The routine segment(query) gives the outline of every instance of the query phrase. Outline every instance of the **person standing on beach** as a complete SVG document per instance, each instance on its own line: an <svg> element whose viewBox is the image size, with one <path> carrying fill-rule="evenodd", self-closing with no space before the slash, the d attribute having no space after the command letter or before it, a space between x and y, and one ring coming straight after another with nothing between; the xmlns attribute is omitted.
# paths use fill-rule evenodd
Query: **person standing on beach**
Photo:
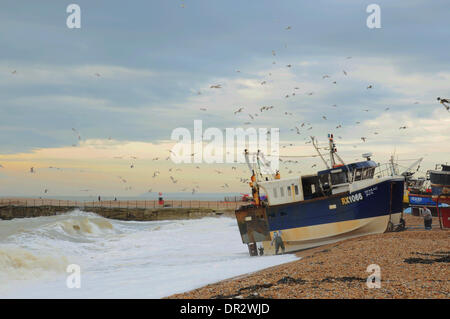
<svg viewBox="0 0 450 319"><path fill-rule="evenodd" d="M275 242L275 254L278 255L278 251L281 246L282 252L283 255L285 251L285 247L283 241L281 237L281 230L277 231L279 232L274 232L274 235L271 244L272 247L274 242Z"/></svg>
<svg viewBox="0 0 450 319"><path fill-rule="evenodd" d="M98 197L98 201L100 202L101 201L101 197L99 195Z"/></svg>
<svg viewBox="0 0 450 319"><path fill-rule="evenodd" d="M421 209L422 216L424 217L424 225L426 230L431 230L432 228L432 215L430 210L426 207L425 207Z"/></svg>

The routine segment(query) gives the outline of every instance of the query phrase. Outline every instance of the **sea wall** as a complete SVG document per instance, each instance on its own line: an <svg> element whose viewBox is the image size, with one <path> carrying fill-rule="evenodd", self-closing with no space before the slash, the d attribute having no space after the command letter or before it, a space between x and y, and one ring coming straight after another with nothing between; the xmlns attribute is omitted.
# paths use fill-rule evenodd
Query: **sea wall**
<svg viewBox="0 0 450 319"><path fill-rule="evenodd" d="M0 219L9 220L15 218L26 218L44 216L51 216L61 214L75 209L77 207L73 207L65 206L67 207L44 206L29 207L21 206L2 206L0 209Z"/></svg>
<svg viewBox="0 0 450 319"><path fill-rule="evenodd" d="M123 208L102 208L94 207L83 209L86 211L95 213L106 218L122 220L147 221L160 220L192 219L195 219L205 217L214 217L226 215L229 216L234 214L234 210L217 210L201 208L172 208L150 209L135 208L129 209Z"/></svg>
<svg viewBox="0 0 450 319"><path fill-rule="evenodd" d="M225 209L189 208L159 208L155 209L133 208L116 208L94 207L83 207L65 206L61 207L49 206L38 206L34 207L16 206L2 206L0 209L0 219L7 220L15 218L26 218L44 216L49 216L61 214L71 211L77 208L86 212L92 212L106 218L122 220L144 221L165 220L188 219L195 219L205 217L234 216L234 210L230 209Z"/></svg>

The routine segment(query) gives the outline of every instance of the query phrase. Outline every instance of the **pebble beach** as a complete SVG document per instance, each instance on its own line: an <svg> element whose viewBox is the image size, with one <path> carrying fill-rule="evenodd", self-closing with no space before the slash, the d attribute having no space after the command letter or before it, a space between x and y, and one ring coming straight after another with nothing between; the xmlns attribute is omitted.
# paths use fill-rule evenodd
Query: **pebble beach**
<svg viewBox="0 0 450 319"><path fill-rule="evenodd" d="M433 230L423 230L423 218L407 215L406 219L407 231L369 235L347 240L295 253L300 259L295 261L205 286L188 292L172 295L167 298L184 298L201 299L218 298L222 299L231 298L241 299L258 298L288 299L343 298L380 298L384 299L411 298L450 298L450 231L440 229L437 218L433 218ZM380 266L380 288L367 288L367 279L371 273L367 272L367 267L372 264Z"/></svg>

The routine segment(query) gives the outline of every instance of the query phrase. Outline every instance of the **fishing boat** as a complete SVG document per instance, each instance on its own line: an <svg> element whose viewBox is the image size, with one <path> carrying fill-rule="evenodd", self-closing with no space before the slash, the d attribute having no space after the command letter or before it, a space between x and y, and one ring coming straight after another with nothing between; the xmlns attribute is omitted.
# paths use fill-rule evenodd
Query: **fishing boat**
<svg viewBox="0 0 450 319"><path fill-rule="evenodd" d="M251 164L249 158L250 154L246 151L246 161L252 173L250 185L252 189L253 203L241 207L235 211L239 229L243 243L248 245L250 255L271 255L281 252L292 252L360 236L385 232L404 228L402 206L404 187L404 176L392 174L376 174L375 171L379 165L370 159L371 154L363 154L366 160L347 164L338 156L332 133L328 135L330 166L317 147L314 137L312 142L327 168L314 174L280 179L279 172L273 176L264 176L260 171L260 166L265 164L259 151L255 154L256 160ZM262 193L266 198L261 201Z"/></svg>
<svg viewBox="0 0 450 319"><path fill-rule="evenodd" d="M411 207L411 214L414 216L421 216L420 209L426 208L430 209L433 216L437 216L436 206L436 202L433 200L431 188L429 184L429 180L422 178L419 179L411 181L409 180L407 190L404 191L407 192L408 200L408 206Z"/></svg>
<svg viewBox="0 0 450 319"><path fill-rule="evenodd" d="M410 200L410 194L423 194L428 195L427 191L431 192L431 189L426 187L427 180L424 177L414 178L415 173L419 170L421 161L424 159L420 158L411 165L399 175L403 175L405 178L405 187L403 201L403 208L407 208L411 206L411 202L414 204L415 197ZM394 165L394 156L391 156L391 165ZM410 170L416 166L417 166L417 170L415 172Z"/></svg>
<svg viewBox="0 0 450 319"><path fill-rule="evenodd" d="M436 165L436 169L427 171L427 178L418 178L414 179L406 177L405 186L405 192L408 197L408 206L411 207L411 213L415 216L421 216L421 210L424 208L428 208L431 212L433 216L438 217L440 208L444 206L443 211L447 211L445 207L449 204L450 183L448 179L450 178L450 165Z"/></svg>

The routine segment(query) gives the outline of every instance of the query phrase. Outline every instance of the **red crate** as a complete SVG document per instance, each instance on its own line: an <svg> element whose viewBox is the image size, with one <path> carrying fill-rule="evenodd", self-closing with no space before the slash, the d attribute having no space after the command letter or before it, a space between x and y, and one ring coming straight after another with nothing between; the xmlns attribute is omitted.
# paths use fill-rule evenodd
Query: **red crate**
<svg viewBox="0 0 450 319"><path fill-rule="evenodd" d="M450 207L439 207L439 211L441 218L443 228L450 228Z"/></svg>

